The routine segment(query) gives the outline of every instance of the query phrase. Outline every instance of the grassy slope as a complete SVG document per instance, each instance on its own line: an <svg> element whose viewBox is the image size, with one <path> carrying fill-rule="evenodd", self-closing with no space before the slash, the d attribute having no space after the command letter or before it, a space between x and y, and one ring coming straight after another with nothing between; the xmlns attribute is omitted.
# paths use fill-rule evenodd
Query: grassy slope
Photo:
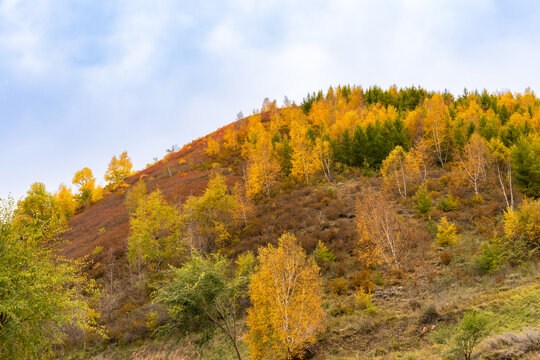
<svg viewBox="0 0 540 360"><path fill-rule="evenodd" d="M473 206L463 203L457 210L444 214L457 224L464 238L452 252L453 260L449 265L441 265L440 255L433 246L433 237L427 233L428 221L420 220L421 233L403 274L397 275L382 268L375 274L378 279L373 299L377 312L368 315L354 305L354 288L340 296L327 293L326 306L329 314L327 330L312 348L314 359L440 359L447 345L436 343L456 322L464 310L475 308L490 315L494 333L532 328L540 329L540 280L536 265L530 265L515 269L503 269L494 274L479 275L471 267L472 258L480 242L493 234L497 216L501 215L501 204L488 196L485 204ZM285 230L294 233L308 252L312 252L319 239L327 243L337 256L337 263L323 272L325 282L339 276L349 280L358 268L354 255L355 239L354 209L357 194L367 187L380 188L380 178L365 178L350 172L342 182L306 187L291 187L271 199L258 204L249 225L238 234L239 240L223 250L232 256L275 241ZM98 245L103 247L102 252L91 256L92 264L87 271L96 278L105 277L107 254L114 254L117 270L125 266L126 240L129 228L127 212L123 204L125 193L121 190L109 195L70 220L71 231L66 238L72 242L63 249L66 255L76 257L90 254ZM158 187L172 203L181 204L187 196L200 194L206 186L212 167L217 167L226 175L229 185L240 180L241 165L232 159L219 159L220 164L212 166L205 152L205 139L200 139L164 160L129 178L126 183L132 184L144 176L149 192ZM144 336L134 344L92 349L85 353L72 353L66 358L88 358L94 352L100 352L95 358L120 359L173 359L194 358L195 350L188 339L178 342L174 339L156 341ZM200 359L234 359L233 355L224 339L218 335L204 348ZM430 303L434 305L438 314L434 321L422 322L423 313ZM403 216L415 217L410 201L400 203ZM436 330L421 334L422 327L436 325ZM443 215L434 211L434 220ZM121 332L125 323L116 323ZM220 137L222 130L213 135Z"/></svg>

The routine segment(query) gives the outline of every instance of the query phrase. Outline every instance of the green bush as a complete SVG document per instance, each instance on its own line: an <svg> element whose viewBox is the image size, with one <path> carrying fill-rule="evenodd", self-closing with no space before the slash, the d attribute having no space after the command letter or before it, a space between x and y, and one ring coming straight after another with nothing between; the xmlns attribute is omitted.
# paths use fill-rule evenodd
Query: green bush
<svg viewBox="0 0 540 360"><path fill-rule="evenodd" d="M448 194L448 195L440 199L437 208L442 211L447 212L451 211L456 210L459 204L459 200L451 195L452 194Z"/></svg>
<svg viewBox="0 0 540 360"><path fill-rule="evenodd" d="M470 311L465 314L455 330L456 330L455 334L450 352L458 356L462 357L466 360L470 360L474 349L479 343L481 338L488 334L488 320L486 316L478 314L475 312Z"/></svg>
<svg viewBox="0 0 540 360"><path fill-rule="evenodd" d="M370 315L374 315L377 311L376 307L373 303L372 298L372 294L366 292L362 290L360 290L355 293L354 299L356 307L362 310L367 314Z"/></svg>
<svg viewBox="0 0 540 360"><path fill-rule="evenodd" d="M483 274L495 271L499 268L500 264L500 252L496 244L491 244L487 242L482 245L482 252L474 258L474 266L476 270Z"/></svg>
<svg viewBox="0 0 540 360"><path fill-rule="evenodd" d="M330 264L334 262L336 258L332 251L326 247L322 241L319 241L317 246L314 252L314 255L317 262L320 266Z"/></svg>
<svg viewBox="0 0 540 360"><path fill-rule="evenodd" d="M417 212L421 215L424 215L428 213L432 208L432 199L428 191L427 190L426 186L421 186L416 193L415 198L416 205L414 207Z"/></svg>

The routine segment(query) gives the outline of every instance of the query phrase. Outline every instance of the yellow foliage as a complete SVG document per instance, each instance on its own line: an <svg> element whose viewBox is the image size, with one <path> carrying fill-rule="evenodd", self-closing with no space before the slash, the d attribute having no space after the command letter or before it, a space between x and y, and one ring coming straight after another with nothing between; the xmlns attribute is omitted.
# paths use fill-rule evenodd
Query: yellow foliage
<svg viewBox="0 0 540 360"><path fill-rule="evenodd" d="M291 359L302 355L308 345L314 342L318 333L323 330L325 316L322 306L322 287L318 268L313 259L308 258L296 239L294 235L286 233L280 237L278 247L270 245L260 250L259 257L259 263L253 275L249 290L252 307L248 310L247 323L249 330L247 338L252 358L256 360L263 359Z"/></svg>
<svg viewBox="0 0 540 360"><path fill-rule="evenodd" d="M213 137L209 137L207 143L206 153L210 156L215 156L219 154L220 150L220 145Z"/></svg>
<svg viewBox="0 0 540 360"><path fill-rule="evenodd" d="M270 134L266 131L264 127L260 122L251 123L248 135L248 141L244 144L243 153L248 161L247 180L246 182L248 195L253 198L259 196L264 193L268 197L279 175L281 169L277 159Z"/></svg>
<svg viewBox="0 0 540 360"><path fill-rule="evenodd" d="M223 145L225 149L234 150L232 151L236 150L236 149L238 142L237 137L237 133L233 128L229 127L224 131L223 139L224 137L224 140Z"/></svg>
<svg viewBox="0 0 540 360"><path fill-rule="evenodd" d="M60 184L58 191L54 195L54 199L59 208L62 216L68 218L74 214L77 207L76 200L70 188L63 184Z"/></svg>
<svg viewBox="0 0 540 360"><path fill-rule="evenodd" d="M443 217L440 223L437 228L436 241L436 245L440 247L447 247L456 244L460 237L457 233L456 227L454 223L448 222L447 218Z"/></svg>
<svg viewBox="0 0 540 360"><path fill-rule="evenodd" d="M298 121L293 121L290 126L290 142L292 153L292 157L291 161L292 165L291 174L301 181L305 181L308 185L310 182L310 178L322 169L322 164L321 160L318 156L313 143L308 137L307 133L308 129L305 123Z"/></svg>
<svg viewBox="0 0 540 360"><path fill-rule="evenodd" d="M110 184L115 187L120 183L126 178L131 175L132 171L132 164L131 160L128 156L127 151L124 151L118 158L114 155L109 163L108 168L105 174L104 179Z"/></svg>

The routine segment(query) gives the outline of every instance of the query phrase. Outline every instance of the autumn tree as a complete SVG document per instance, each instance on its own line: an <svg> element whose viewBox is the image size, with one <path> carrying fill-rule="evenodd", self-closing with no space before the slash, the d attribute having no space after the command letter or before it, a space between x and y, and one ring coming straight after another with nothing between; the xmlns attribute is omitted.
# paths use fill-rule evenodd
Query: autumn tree
<svg viewBox="0 0 540 360"><path fill-rule="evenodd" d="M230 239L230 234L235 223L235 211L237 207L237 202L235 197L229 193L223 176L216 174L209 182L204 194L198 197L193 196L189 197L183 206L181 219L184 236L187 240L191 248L202 251L207 251L211 250L216 246L223 247Z"/></svg>
<svg viewBox="0 0 540 360"><path fill-rule="evenodd" d="M39 239L45 241L57 239L66 227L65 218L61 216L60 210L52 194L47 191L43 183L36 182L32 184L25 197L17 202L17 206L13 214L12 224L20 232L24 233L27 239L32 238Z"/></svg>
<svg viewBox="0 0 540 360"><path fill-rule="evenodd" d="M465 145L463 153L459 155L458 168L458 173L466 179L474 189L475 195L478 195L479 186L487 179L486 169L488 164L488 155L487 142L479 135L475 133L471 137L469 142Z"/></svg>
<svg viewBox="0 0 540 360"><path fill-rule="evenodd" d="M259 264L256 268L256 272L252 276L249 291L252 307L248 310L247 323L249 331L247 340L253 359L292 359L303 354L307 345L315 341L315 337L324 327L324 312L322 306L322 290L319 270L313 259L308 258L296 239L294 235L286 233L281 236L277 247L270 245L259 250Z"/></svg>
<svg viewBox="0 0 540 360"><path fill-rule="evenodd" d="M322 166L321 158L318 155L314 146L314 141L308 137L308 128L301 118L295 120L291 123L290 136L290 141L292 152L292 168L291 172L293 176L300 180L302 180L309 185L311 177L321 170ZM321 150L325 150L329 151L329 149L318 149Z"/></svg>
<svg viewBox="0 0 540 360"><path fill-rule="evenodd" d="M76 172L71 182L79 187L79 191L78 198L80 205L88 205L92 202L99 200L101 195L101 191L100 187L95 184L96 180L89 168L86 167L81 170Z"/></svg>
<svg viewBox="0 0 540 360"><path fill-rule="evenodd" d="M207 141L206 153L210 156L216 156L219 154L220 150L220 146L219 142L212 137L209 137Z"/></svg>
<svg viewBox="0 0 540 360"><path fill-rule="evenodd" d="M155 191L147 195L138 203L136 208L130 217L130 232L128 240L128 251L127 255L131 265L135 267L141 276L144 269L154 270L158 271L163 263L179 256L183 247L179 230L179 214L177 209L173 206L167 203L159 190Z"/></svg>
<svg viewBox="0 0 540 360"><path fill-rule="evenodd" d="M238 136L237 131L232 127L230 126L225 129L223 137L224 142L223 143L223 148L231 150L235 152L238 146Z"/></svg>
<svg viewBox="0 0 540 360"><path fill-rule="evenodd" d="M435 94L430 98L426 98L424 104L426 111L426 115L424 123L425 138L433 149L437 159L442 167L444 166L448 159L450 148L450 144L447 137L449 120L450 117L447 104L446 106L444 99L440 94Z"/></svg>
<svg viewBox="0 0 540 360"><path fill-rule="evenodd" d="M495 138L490 141L488 146L491 157L491 161L494 165L497 175L505 200L507 208L514 208L514 200L512 180L512 167L511 163L510 150L503 144L501 140Z"/></svg>
<svg viewBox="0 0 540 360"><path fill-rule="evenodd" d="M119 184L125 179L131 175L132 171L132 162L125 150L118 158L114 155L108 165L108 168L104 176L105 181L107 181L110 186L115 187Z"/></svg>
<svg viewBox="0 0 540 360"><path fill-rule="evenodd" d="M172 267L169 271L170 280L166 281L164 286L158 290L155 301L165 305L173 322L173 326L182 328L187 330L216 329L224 334L234 348L238 359L242 359L239 348L238 338L240 334L240 327L238 322L242 309L238 301L246 296L248 277L243 271L234 272L229 260L222 255L213 255L205 257L194 251L188 261L180 268Z"/></svg>
<svg viewBox="0 0 540 360"><path fill-rule="evenodd" d="M234 217L237 223L243 223L246 227L254 211L254 207L252 202L248 195L243 182L238 182L233 189L232 194L236 203L234 213Z"/></svg>
<svg viewBox="0 0 540 360"><path fill-rule="evenodd" d="M408 175L406 172L406 164L407 154L401 146L396 146L390 153L387 158L382 162L381 173L385 187L391 190L395 189L403 199L407 196Z"/></svg>
<svg viewBox="0 0 540 360"><path fill-rule="evenodd" d="M330 140L320 137L315 140L315 147L314 151L317 156L324 173L325 177L327 181L332 181L333 179L331 172L332 165L333 161L333 157L331 145Z"/></svg>
<svg viewBox="0 0 540 360"><path fill-rule="evenodd" d="M433 164L433 157L428 147L428 144L421 138L413 147L408 154L407 163L408 161L407 167L408 169L415 170L419 177L421 183L423 184L427 181L428 174Z"/></svg>
<svg viewBox="0 0 540 360"><path fill-rule="evenodd" d="M10 201L0 202L0 265L0 349L0 358L8 360L31 359L46 359L52 356L54 347L62 344L66 338L66 327L75 327L89 331L94 330L99 332L95 320L98 314L91 309L82 293L90 295L96 294L92 283L81 274L81 263L66 259L56 254L55 247L58 243L42 237L44 232L31 227L19 227L15 220L16 214ZM49 222L51 218L38 213L26 214L34 218L34 222L48 228L54 227Z"/></svg>
<svg viewBox="0 0 540 360"><path fill-rule="evenodd" d="M54 199L62 216L67 219L72 216L75 212L77 207L77 203L75 198L70 188L63 184L61 184L58 190L54 195Z"/></svg>
<svg viewBox="0 0 540 360"><path fill-rule="evenodd" d="M392 202L385 198L384 194L378 193L373 190L366 189L361 195L357 203L356 210L356 221L358 233L358 242L357 255L366 267L372 264L379 264L386 263L399 270L401 268L401 264L406 258L411 247L411 242L410 233L413 223L408 223L398 215Z"/></svg>
<svg viewBox="0 0 540 360"><path fill-rule="evenodd" d="M127 209L130 214L134 212L137 208L139 206L140 202L144 200L147 193L147 189L146 184L142 176L136 183L132 185L130 189L126 192L125 199L125 205Z"/></svg>
<svg viewBox="0 0 540 360"><path fill-rule="evenodd" d="M247 177L246 181L248 193L250 197L257 197L264 193L268 197L272 189L280 174L281 170L271 136L266 130L259 120L254 123L249 132L249 137L244 146L243 152L245 157L248 161Z"/></svg>

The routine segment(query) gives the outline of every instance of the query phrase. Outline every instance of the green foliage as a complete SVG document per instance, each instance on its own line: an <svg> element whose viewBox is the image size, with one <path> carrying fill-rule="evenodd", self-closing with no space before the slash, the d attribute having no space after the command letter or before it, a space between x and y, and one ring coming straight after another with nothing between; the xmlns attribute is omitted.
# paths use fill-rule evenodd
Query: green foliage
<svg viewBox="0 0 540 360"><path fill-rule="evenodd" d="M457 231L454 223L449 223L445 217L443 217L440 223L437 228L436 240L435 242L436 246L441 247L448 247L456 244L460 237L457 233Z"/></svg>
<svg viewBox="0 0 540 360"><path fill-rule="evenodd" d="M244 253L240 255L239 255L235 263L236 263L237 267L236 271L239 277L240 276L249 276L254 270L256 262L256 259L252 251L248 251Z"/></svg>
<svg viewBox="0 0 540 360"><path fill-rule="evenodd" d="M32 226L21 226L15 222L13 216L26 215L24 225L43 222L43 228L51 229L51 219L43 216L46 212L36 212L33 217L25 211L36 207L26 207L31 203L30 198L28 202L19 203L20 207L16 211L12 211L12 202L3 202L0 207L0 319L0 359L42 359L51 357L54 345L63 343L67 326L88 330L97 330L95 322L96 313L91 309L82 294L95 294L93 284L80 274L81 263L68 260L55 254L54 248L57 243L43 238L44 233Z"/></svg>
<svg viewBox="0 0 540 360"><path fill-rule="evenodd" d="M442 211L447 212L456 210L459 204L459 200L450 194L448 194L448 195L440 199L437 208Z"/></svg>
<svg viewBox="0 0 540 360"><path fill-rule="evenodd" d="M26 234L26 236L41 240L46 240L55 239L66 229L65 218L61 214L60 210L54 200L53 196L47 191L43 183L35 183L31 185L24 199L18 201L17 206L14 212L13 225L20 231Z"/></svg>
<svg viewBox="0 0 540 360"><path fill-rule="evenodd" d="M177 209L167 203L158 189L143 198L138 204L136 209L130 218L130 235L128 239L128 260L140 270L144 266L149 266L154 270L159 270L162 263L179 256L182 252L183 244L180 240L179 223L179 214Z"/></svg>
<svg viewBox="0 0 540 360"><path fill-rule="evenodd" d="M248 277L243 275L234 276L231 270L231 264L224 256L216 254L208 257L204 257L194 251L186 263L181 268L171 267L169 271L170 278L157 292L155 301L163 304L167 307L173 322L171 325L188 330L204 330L213 331L216 327L223 332L231 341L236 350L237 348L237 320L241 309L237 301L246 295ZM202 335L201 342L209 338ZM238 358L241 357L237 349Z"/></svg>
<svg viewBox="0 0 540 360"><path fill-rule="evenodd" d="M380 103L384 105L391 105L400 110L411 110L418 106L427 95L427 91L421 88L412 87L408 88L404 88L397 90L394 87L387 90L383 90L376 86L368 88L364 93L364 97L367 104L373 104Z"/></svg>
<svg viewBox="0 0 540 360"><path fill-rule="evenodd" d="M426 215L432 208L432 199L425 185L420 187L417 191L415 195L415 200L416 204L414 207L417 212L421 215Z"/></svg>
<svg viewBox="0 0 540 360"><path fill-rule="evenodd" d="M183 207L182 220L182 229L185 237L191 247L198 250L207 251L223 246L230 240L230 234L234 225L234 216L237 205L237 201L236 197L228 192L223 176L219 175L215 175L209 182L207 189L203 195L199 197L189 197Z"/></svg>
<svg viewBox="0 0 540 360"><path fill-rule="evenodd" d="M540 197L540 136L536 135L520 139L512 149L511 156L513 166L517 185L526 195L537 198Z"/></svg>
<svg viewBox="0 0 540 360"><path fill-rule="evenodd" d="M487 273L495 271L499 268L500 264L500 252L496 244L492 244L487 242L482 245L482 252L474 258L474 267L481 273Z"/></svg>
<svg viewBox="0 0 540 360"><path fill-rule="evenodd" d="M322 241L319 241L316 248L314 252L315 259L320 266L330 264L334 262L336 258L334 254L331 250L326 247Z"/></svg>
<svg viewBox="0 0 540 360"><path fill-rule="evenodd" d="M139 180L134 184L132 186L127 192L125 196L125 205L127 209L130 214L134 212L138 208L139 204L144 198L147 192L146 185L143 179L139 177Z"/></svg>
<svg viewBox="0 0 540 360"><path fill-rule="evenodd" d="M470 360L474 349L478 344L482 337L488 334L488 318L470 310L469 312L465 313L463 317L455 330L456 331L450 352L462 357L466 360Z"/></svg>
<svg viewBox="0 0 540 360"><path fill-rule="evenodd" d="M369 315L373 315L376 313L377 309L372 300L372 294L368 293L363 290L360 290L355 293L354 297L354 301L357 308L364 311L365 313Z"/></svg>

